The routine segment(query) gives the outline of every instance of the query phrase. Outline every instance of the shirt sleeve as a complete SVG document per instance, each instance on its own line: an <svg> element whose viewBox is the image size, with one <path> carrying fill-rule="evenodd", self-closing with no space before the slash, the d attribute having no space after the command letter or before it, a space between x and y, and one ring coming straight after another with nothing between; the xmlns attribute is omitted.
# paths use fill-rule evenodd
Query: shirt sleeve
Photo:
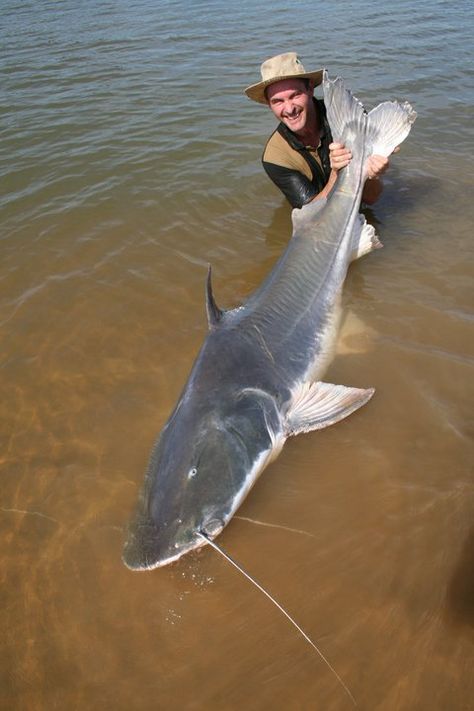
<svg viewBox="0 0 474 711"><path fill-rule="evenodd" d="M277 165L266 161L262 161L264 169L268 176L283 193L293 207L300 208L304 205L312 200L318 193L318 191L309 179L297 170Z"/></svg>

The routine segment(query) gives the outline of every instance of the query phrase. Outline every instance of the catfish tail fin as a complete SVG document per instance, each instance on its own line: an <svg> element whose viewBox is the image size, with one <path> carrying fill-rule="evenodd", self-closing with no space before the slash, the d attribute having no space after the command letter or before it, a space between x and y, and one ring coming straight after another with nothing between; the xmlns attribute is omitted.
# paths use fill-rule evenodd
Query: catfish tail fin
<svg viewBox="0 0 474 711"><path fill-rule="evenodd" d="M371 153L388 157L396 147L402 143L409 133L417 115L411 105L407 102L400 104L396 102L383 102L370 111L368 115L368 138L372 148Z"/></svg>
<svg viewBox="0 0 474 711"><path fill-rule="evenodd" d="M330 80L326 70L324 70L323 77L324 101L326 106L327 116L331 129L333 141L343 143L350 149L352 149L354 140L365 134L367 118L367 115L361 102L354 96L350 90L346 88L342 78L337 76L335 80Z"/></svg>
<svg viewBox="0 0 474 711"><path fill-rule="evenodd" d="M324 99L326 106L328 119L334 141L344 143L349 149L353 150L355 141L364 135L365 155L376 154L388 157L393 151L407 136L416 117L416 113L409 103L385 102L380 104L367 114L360 101L354 97L350 90L346 88L342 79L338 77L333 81L329 80L326 70L323 75Z"/></svg>

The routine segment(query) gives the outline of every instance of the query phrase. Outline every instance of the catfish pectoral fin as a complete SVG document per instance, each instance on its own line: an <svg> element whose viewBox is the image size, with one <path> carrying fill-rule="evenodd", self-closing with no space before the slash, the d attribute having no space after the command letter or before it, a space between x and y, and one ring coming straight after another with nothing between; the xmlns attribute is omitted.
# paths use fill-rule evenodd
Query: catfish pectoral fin
<svg viewBox="0 0 474 711"><path fill-rule="evenodd" d="M314 383L303 383L294 393L286 418L286 430L287 436L325 428L343 419L368 402L374 393L375 389L361 389L320 382Z"/></svg>

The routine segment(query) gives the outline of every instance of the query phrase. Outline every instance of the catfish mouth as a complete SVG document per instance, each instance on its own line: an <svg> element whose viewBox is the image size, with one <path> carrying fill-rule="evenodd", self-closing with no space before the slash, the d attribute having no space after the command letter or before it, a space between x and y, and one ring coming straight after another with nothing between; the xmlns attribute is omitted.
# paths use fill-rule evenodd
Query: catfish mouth
<svg viewBox="0 0 474 711"><path fill-rule="evenodd" d="M173 552L173 546L169 547L170 556L158 560L146 569L152 569L158 567L163 567L176 561L186 554L194 550L197 550L205 546L207 541L212 540L220 534L225 527L225 523L220 519L214 518L207 522L194 532L189 540L183 543L178 542L174 543L174 548L176 552Z"/></svg>
<svg viewBox="0 0 474 711"><path fill-rule="evenodd" d="M163 546L163 542L159 540L159 529L153 525L142 525L130 532L123 551L122 559L127 568L134 571L152 570L156 568L163 567L177 561L188 552L202 548L208 540L212 540L219 535L225 526L224 520L217 518L211 518L188 536L186 541L179 542L170 540L167 545Z"/></svg>
<svg viewBox="0 0 474 711"><path fill-rule="evenodd" d="M203 525L201 527L199 533L206 538L214 539L216 537L221 533L225 526L225 523L221 519L215 518L208 521Z"/></svg>
<svg viewBox="0 0 474 711"><path fill-rule="evenodd" d="M204 545L204 541L196 536L193 529L186 530L180 527L181 520L173 525L166 524L158 526L149 518L138 517L129 528L122 556L123 563L130 569L135 571L150 570L167 565L176 561L185 554Z"/></svg>
<svg viewBox="0 0 474 711"><path fill-rule="evenodd" d="M209 541L217 537L225 527L225 523L220 519L215 518L208 521L192 534L191 538L187 541L183 543L176 542L168 547L167 551L168 555L164 555L153 561L141 561L138 565L128 562L124 554L123 560L126 566L133 570L151 570L159 567L163 567L177 561L182 557L193 550L197 550L205 546Z"/></svg>
<svg viewBox="0 0 474 711"><path fill-rule="evenodd" d="M157 556L152 554L148 555L136 555L133 546L126 544L122 557L124 563L129 569L134 571L147 570L152 570L156 568L163 567L177 561L186 554L205 545L205 542L200 535L194 535L192 539L187 542L182 544L176 543L168 548L162 555Z"/></svg>

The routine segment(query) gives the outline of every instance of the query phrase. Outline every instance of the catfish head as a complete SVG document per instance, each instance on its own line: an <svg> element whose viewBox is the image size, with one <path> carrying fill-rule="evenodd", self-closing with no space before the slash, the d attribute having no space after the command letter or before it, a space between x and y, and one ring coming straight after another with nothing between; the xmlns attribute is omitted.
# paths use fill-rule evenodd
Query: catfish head
<svg viewBox="0 0 474 711"><path fill-rule="evenodd" d="M269 460L283 445L280 418L276 402L270 395L258 389L249 388L238 391L227 391L202 397L185 392L162 432L153 450L135 517L130 526L123 554L124 563L133 570L151 569L173 562L189 551L205 545L201 532L213 539L222 531Z"/></svg>

